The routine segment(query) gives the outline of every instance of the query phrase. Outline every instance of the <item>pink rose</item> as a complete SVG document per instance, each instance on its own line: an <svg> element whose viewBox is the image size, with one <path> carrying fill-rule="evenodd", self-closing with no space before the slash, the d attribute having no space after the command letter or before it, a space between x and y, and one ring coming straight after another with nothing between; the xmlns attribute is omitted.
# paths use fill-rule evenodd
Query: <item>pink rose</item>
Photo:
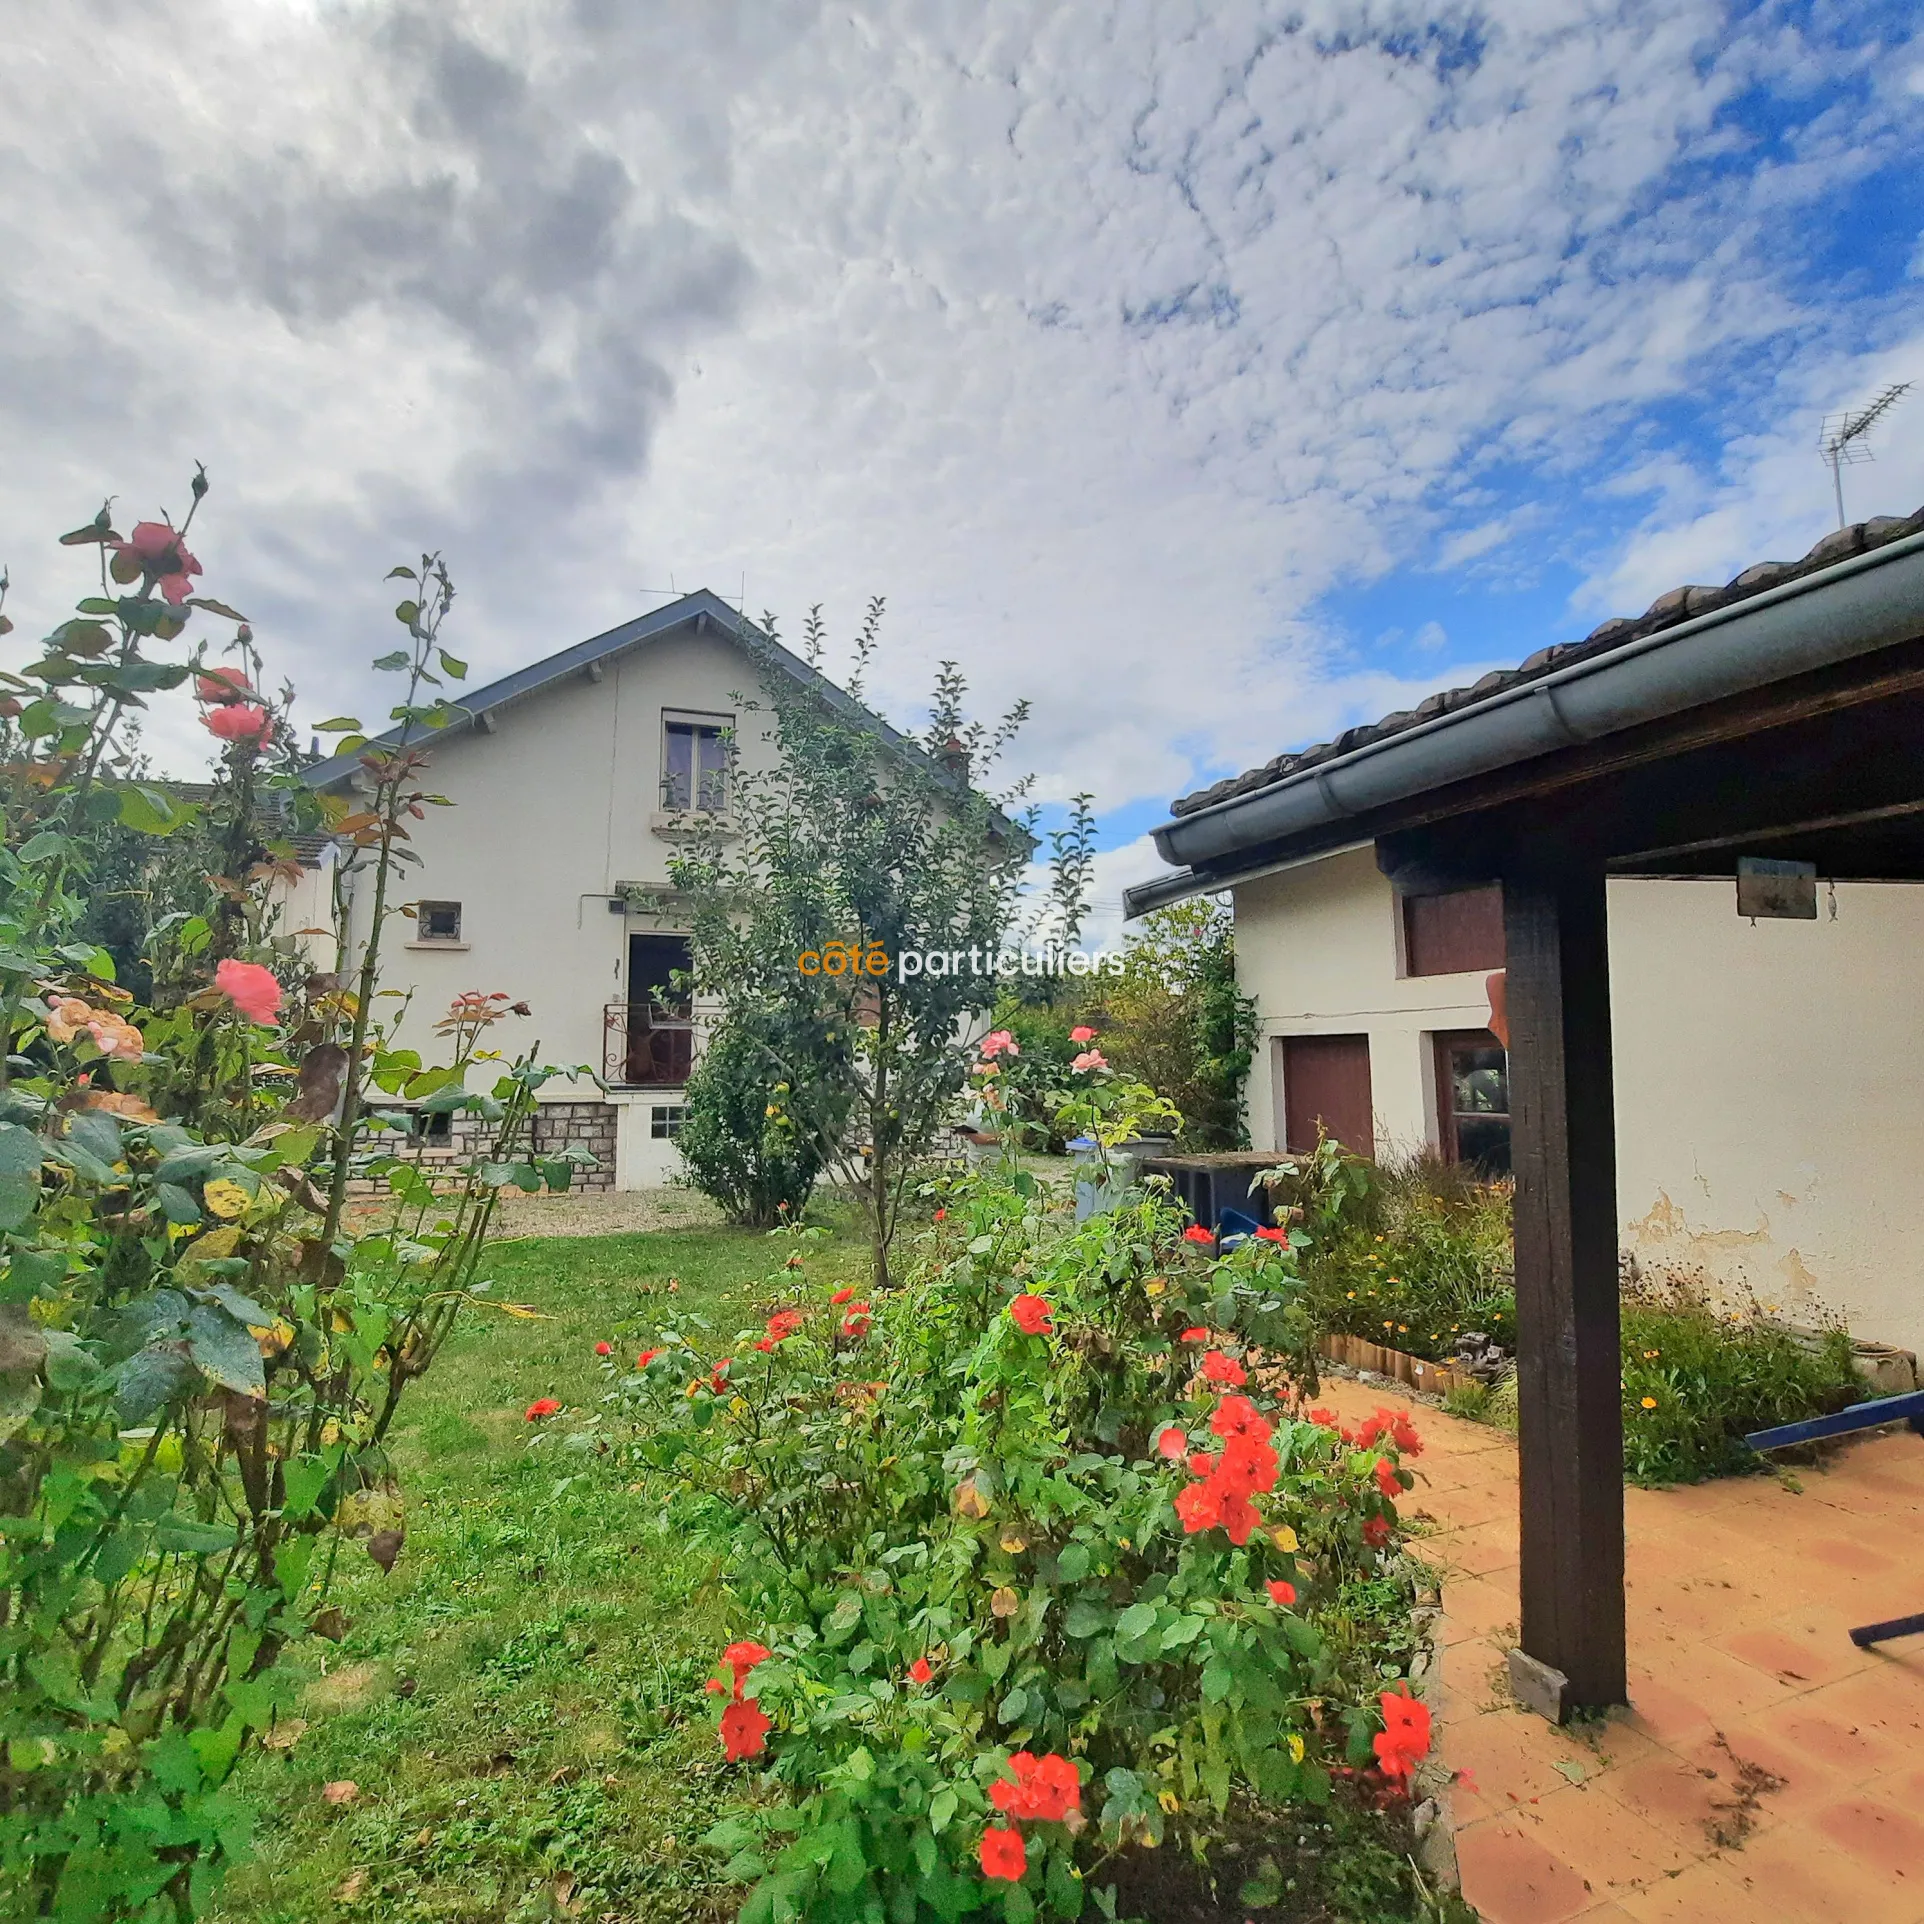
<svg viewBox="0 0 1924 1924"><path fill-rule="evenodd" d="M1095 1040L1097 1032L1094 1028L1087 1026L1077 1026L1070 1031L1069 1040L1073 1043L1080 1045L1086 1044Z"/></svg>
<svg viewBox="0 0 1924 1924"><path fill-rule="evenodd" d="M1098 1050L1090 1049L1074 1058L1070 1065L1073 1072L1084 1072L1108 1068L1107 1060Z"/></svg>
<svg viewBox="0 0 1924 1924"><path fill-rule="evenodd" d="M270 1025L276 1020L283 997L282 986L272 972L262 965L229 958L220 962L215 972L215 986L228 997L237 1010L253 1022Z"/></svg>
<svg viewBox="0 0 1924 1924"><path fill-rule="evenodd" d="M197 676L195 686L196 698L205 703L226 703L253 693L251 686L239 669L231 667L217 667Z"/></svg>
<svg viewBox="0 0 1924 1924"><path fill-rule="evenodd" d="M203 572L200 563L182 546L178 533L165 522L145 522L135 525L131 538L116 545L115 579L125 582L142 573L152 578L168 602L178 605L192 592L189 577Z"/></svg>
<svg viewBox="0 0 1924 1924"><path fill-rule="evenodd" d="M232 701L208 709L201 717L203 725L220 739L231 742L256 741L264 745L271 739L273 726L271 716L262 705L238 701Z"/></svg>

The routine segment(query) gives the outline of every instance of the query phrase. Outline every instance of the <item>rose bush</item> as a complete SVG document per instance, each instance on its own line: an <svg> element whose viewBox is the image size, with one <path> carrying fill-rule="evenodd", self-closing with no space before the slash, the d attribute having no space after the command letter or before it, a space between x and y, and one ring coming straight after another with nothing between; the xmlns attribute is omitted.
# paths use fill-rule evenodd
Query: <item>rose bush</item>
<svg viewBox="0 0 1924 1924"><path fill-rule="evenodd" d="M406 1386L430 1368L463 1308L486 1295L480 1265L497 1188L565 1184L572 1159L527 1159L527 1123L547 1069L477 1048L486 1021L461 1002L441 1026L452 1060L427 1070L374 1022L382 905L405 815L420 816L419 750L364 755L374 798L330 824L377 881L355 989L312 971L274 923L275 862L260 791L312 806L295 767L262 763L278 736L241 670L208 667L202 645L171 661L152 652L207 614L234 626L233 648L255 662L250 632L233 609L190 592L201 565L169 522L143 522L123 541L105 509L63 545L99 554L99 582L17 673L0 668L0 1273L0 1916L75 1924L181 1924L206 1908L224 1868L245 1848L251 1814L231 1784L238 1758L282 1719L299 1686L284 1656L303 1638L344 1632L327 1590L344 1551L389 1570L403 1549L406 1520L387 1440ZM113 955L81 934L107 835L123 830L153 842L205 831L146 940L154 993L144 1006L118 979ZM126 739L129 716L193 677L212 718L238 716L206 801L190 804L140 779ZM482 1123L488 1148L443 1191L390 1151L357 1105L368 1079ZM438 620L408 602L409 647L378 664L407 672L403 735L428 725L418 701ZM345 1228L340 1203L352 1175L386 1180L394 1208L367 1234ZM141 859L143 887L167 870Z"/></svg>
<svg viewBox="0 0 1924 1924"><path fill-rule="evenodd" d="M1122 1853L1216 1835L1232 1806L1327 1802L1336 1772L1371 1773L1387 1792L1419 1751L1409 1714L1387 1724L1381 1694L1407 1674L1416 1639L1382 1634L1384 1586L1412 1601L1395 1534L1413 1433L1380 1424L1347 1436L1303 1407L1315 1384L1288 1250L1254 1241L1218 1262L1183 1241L1181 1215L1152 1196L1075 1226L1042 1185L992 1170L945 1185L943 1217L910 1281L854 1318L790 1261L770 1277L762 1327L722 1336L692 1316L670 1321L631 1372L609 1363L607 1403L573 1444L665 1482L680 1524L713 1542L757 1657L736 1674L718 1732L728 1758L763 1768L789 1801L728 1820L709 1840L752 1891L744 1921L956 1918L989 1906L1017 1924L1041 1911L1074 1918Z"/></svg>

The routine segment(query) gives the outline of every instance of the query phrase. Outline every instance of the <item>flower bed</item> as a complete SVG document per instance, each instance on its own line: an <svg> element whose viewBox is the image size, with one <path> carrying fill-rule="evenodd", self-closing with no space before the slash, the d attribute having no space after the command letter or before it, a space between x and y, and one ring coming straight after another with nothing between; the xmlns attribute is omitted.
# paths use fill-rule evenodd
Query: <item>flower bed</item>
<svg viewBox="0 0 1924 1924"><path fill-rule="evenodd" d="M1218 1262L1183 1240L1177 1213L1148 1199L1074 1227L1023 1177L995 1172L951 1183L929 1257L910 1285L871 1305L809 1289L802 1241L771 1280L762 1327L725 1344L693 1317L668 1325L632 1371L614 1366L599 1439L619 1443L618 1462L667 1482L684 1525L715 1545L746 1634L717 1664L718 1738L729 1761L762 1768L787 1801L742 1812L709 1839L752 1890L743 1919L951 1918L989 1907L1012 1922L1112 1905L1113 1867L1135 1852L1178 1843L1203 1853L1237 1813L1326 1806L1345 1782L1377 1802L1401 1798L1428 1743L1428 1714L1407 1681L1422 1652L1396 1510L1419 1439L1388 1415L1350 1435L1300 1398L1310 1329L1283 1251L1259 1241Z"/></svg>

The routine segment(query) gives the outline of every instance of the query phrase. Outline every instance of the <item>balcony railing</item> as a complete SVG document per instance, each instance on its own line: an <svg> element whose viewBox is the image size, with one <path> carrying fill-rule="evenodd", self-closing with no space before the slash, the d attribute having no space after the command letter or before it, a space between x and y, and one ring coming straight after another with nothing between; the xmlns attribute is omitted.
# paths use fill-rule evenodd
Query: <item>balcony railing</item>
<svg viewBox="0 0 1924 1924"><path fill-rule="evenodd" d="M695 1050L695 1023L687 1007L645 1001L610 1003L604 1009L604 1077L616 1086L651 1088L679 1088L685 1084L692 1068Z"/></svg>

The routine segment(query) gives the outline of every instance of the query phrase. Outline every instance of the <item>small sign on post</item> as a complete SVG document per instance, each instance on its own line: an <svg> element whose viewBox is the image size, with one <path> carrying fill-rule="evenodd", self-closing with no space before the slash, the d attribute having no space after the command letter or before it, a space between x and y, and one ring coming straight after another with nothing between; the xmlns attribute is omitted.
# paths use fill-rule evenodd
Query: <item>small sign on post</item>
<svg viewBox="0 0 1924 1924"><path fill-rule="evenodd" d="M1794 919L1818 919L1815 863L1739 856L1736 866L1736 904L1739 915L1751 918Z"/></svg>

